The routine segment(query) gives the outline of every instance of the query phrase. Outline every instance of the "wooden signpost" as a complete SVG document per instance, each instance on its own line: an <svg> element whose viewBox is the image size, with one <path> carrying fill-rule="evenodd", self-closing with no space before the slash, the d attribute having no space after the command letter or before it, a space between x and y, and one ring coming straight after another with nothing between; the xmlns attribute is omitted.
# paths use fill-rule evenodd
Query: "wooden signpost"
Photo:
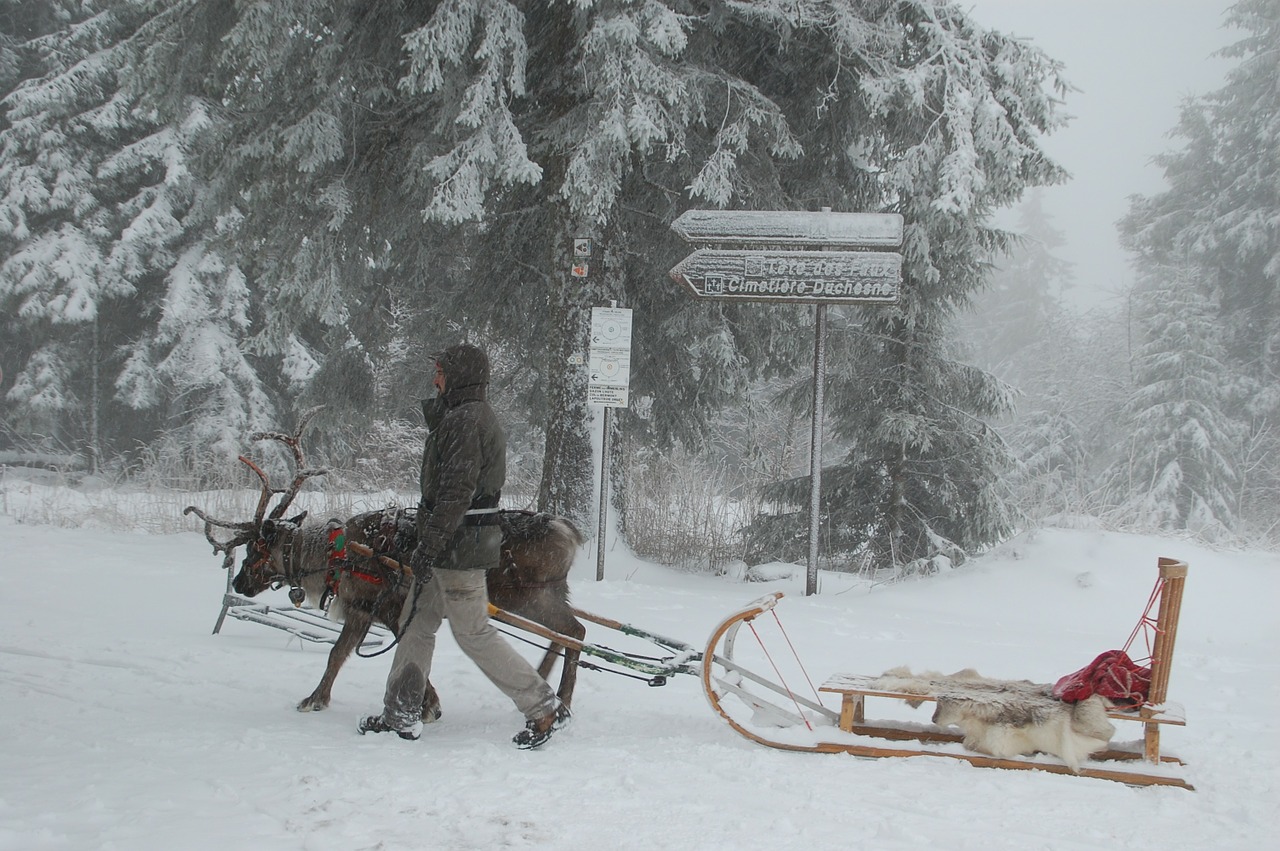
<svg viewBox="0 0 1280 851"><path fill-rule="evenodd" d="M820 212L688 210L674 221L671 228L697 249L670 270L670 276L700 298L781 303L811 303L815 305L815 344L810 462L811 474L809 549L806 583L806 596L817 592L818 544L820 505L826 309L829 304L882 304L897 301L901 279L902 255L881 250L902 245L904 220L898 214L838 213L825 209Z"/></svg>

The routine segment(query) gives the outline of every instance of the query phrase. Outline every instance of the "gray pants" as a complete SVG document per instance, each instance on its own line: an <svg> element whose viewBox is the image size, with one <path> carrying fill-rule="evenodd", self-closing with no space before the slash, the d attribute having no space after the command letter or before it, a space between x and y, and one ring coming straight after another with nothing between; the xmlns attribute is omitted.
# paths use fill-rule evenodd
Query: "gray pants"
<svg viewBox="0 0 1280 851"><path fill-rule="evenodd" d="M510 698L527 719L541 718L556 709L556 698L551 688L535 669L504 640L489 620L485 571L436 569L427 583L419 583L408 596L400 615L401 635L394 655L384 698L384 718L397 726L408 726L419 720L422 703L430 673L437 632L444 618L448 618L452 633L462 650L499 689Z"/></svg>

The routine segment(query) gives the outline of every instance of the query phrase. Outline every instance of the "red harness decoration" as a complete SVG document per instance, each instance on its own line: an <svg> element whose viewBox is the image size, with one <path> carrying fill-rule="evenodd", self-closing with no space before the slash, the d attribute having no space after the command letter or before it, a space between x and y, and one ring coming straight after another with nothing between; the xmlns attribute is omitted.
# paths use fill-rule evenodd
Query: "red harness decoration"
<svg viewBox="0 0 1280 851"><path fill-rule="evenodd" d="M346 558L346 546L345 529L340 525L331 525L328 532L328 558L330 562L337 560L341 560Z"/></svg>
<svg viewBox="0 0 1280 851"><path fill-rule="evenodd" d="M355 568L347 557L345 528L336 521L332 521L328 531L328 560L329 570L326 577L326 586L322 596L320 606L322 610L327 611L333 599L339 596L339 585L343 574L374 584L382 584L384 580L380 575Z"/></svg>
<svg viewBox="0 0 1280 851"><path fill-rule="evenodd" d="M1085 667L1058 680L1052 690L1054 695L1065 702L1079 702L1097 693L1117 706L1140 706L1147 702L1151 681L1151 653L1157 621L1151 614L1163 590L1163 579L1157 581L1145 610L1122 650L1106 650ZM1148 655L1143 659L1145 666L1130 658L1128 651L1140 633L1144 636Z"/></svg>

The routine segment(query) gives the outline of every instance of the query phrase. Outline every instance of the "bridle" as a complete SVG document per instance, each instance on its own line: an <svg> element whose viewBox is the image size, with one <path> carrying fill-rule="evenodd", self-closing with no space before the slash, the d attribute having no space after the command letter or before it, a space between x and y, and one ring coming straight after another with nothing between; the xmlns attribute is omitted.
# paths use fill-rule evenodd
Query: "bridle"
<svg viewBox="0 0 1280 851"><path fill-rule="evenodd" d="M297 570L297 528L293 529L294 534L280 544L279 570L268 574L267 570L277 565L277 559L273 557L273 551L281 532L276 528L267 534L261 527L258 535L248 546L248 553L242 569L251 571L259 576L272 591L289 586L289 598L297 607L306 599L306 593L300 583L306 577Z"/></svg>

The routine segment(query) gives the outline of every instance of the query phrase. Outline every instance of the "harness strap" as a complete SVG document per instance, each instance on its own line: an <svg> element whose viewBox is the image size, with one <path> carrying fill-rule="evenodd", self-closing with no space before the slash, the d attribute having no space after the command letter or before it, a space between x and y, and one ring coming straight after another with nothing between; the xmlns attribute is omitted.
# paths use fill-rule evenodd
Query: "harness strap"
<svg viewBox="0 0 1280 851"><path fill-rule="evenodd" d="M499 524L501 511L499 504L501 496L500 492L495 494L483 494L473 498L468 509L464 514L462 525L467 526L486 526ZM430 501L423 501L420 506L422 510L429 512L434 511L434 503Z"/></svg>

